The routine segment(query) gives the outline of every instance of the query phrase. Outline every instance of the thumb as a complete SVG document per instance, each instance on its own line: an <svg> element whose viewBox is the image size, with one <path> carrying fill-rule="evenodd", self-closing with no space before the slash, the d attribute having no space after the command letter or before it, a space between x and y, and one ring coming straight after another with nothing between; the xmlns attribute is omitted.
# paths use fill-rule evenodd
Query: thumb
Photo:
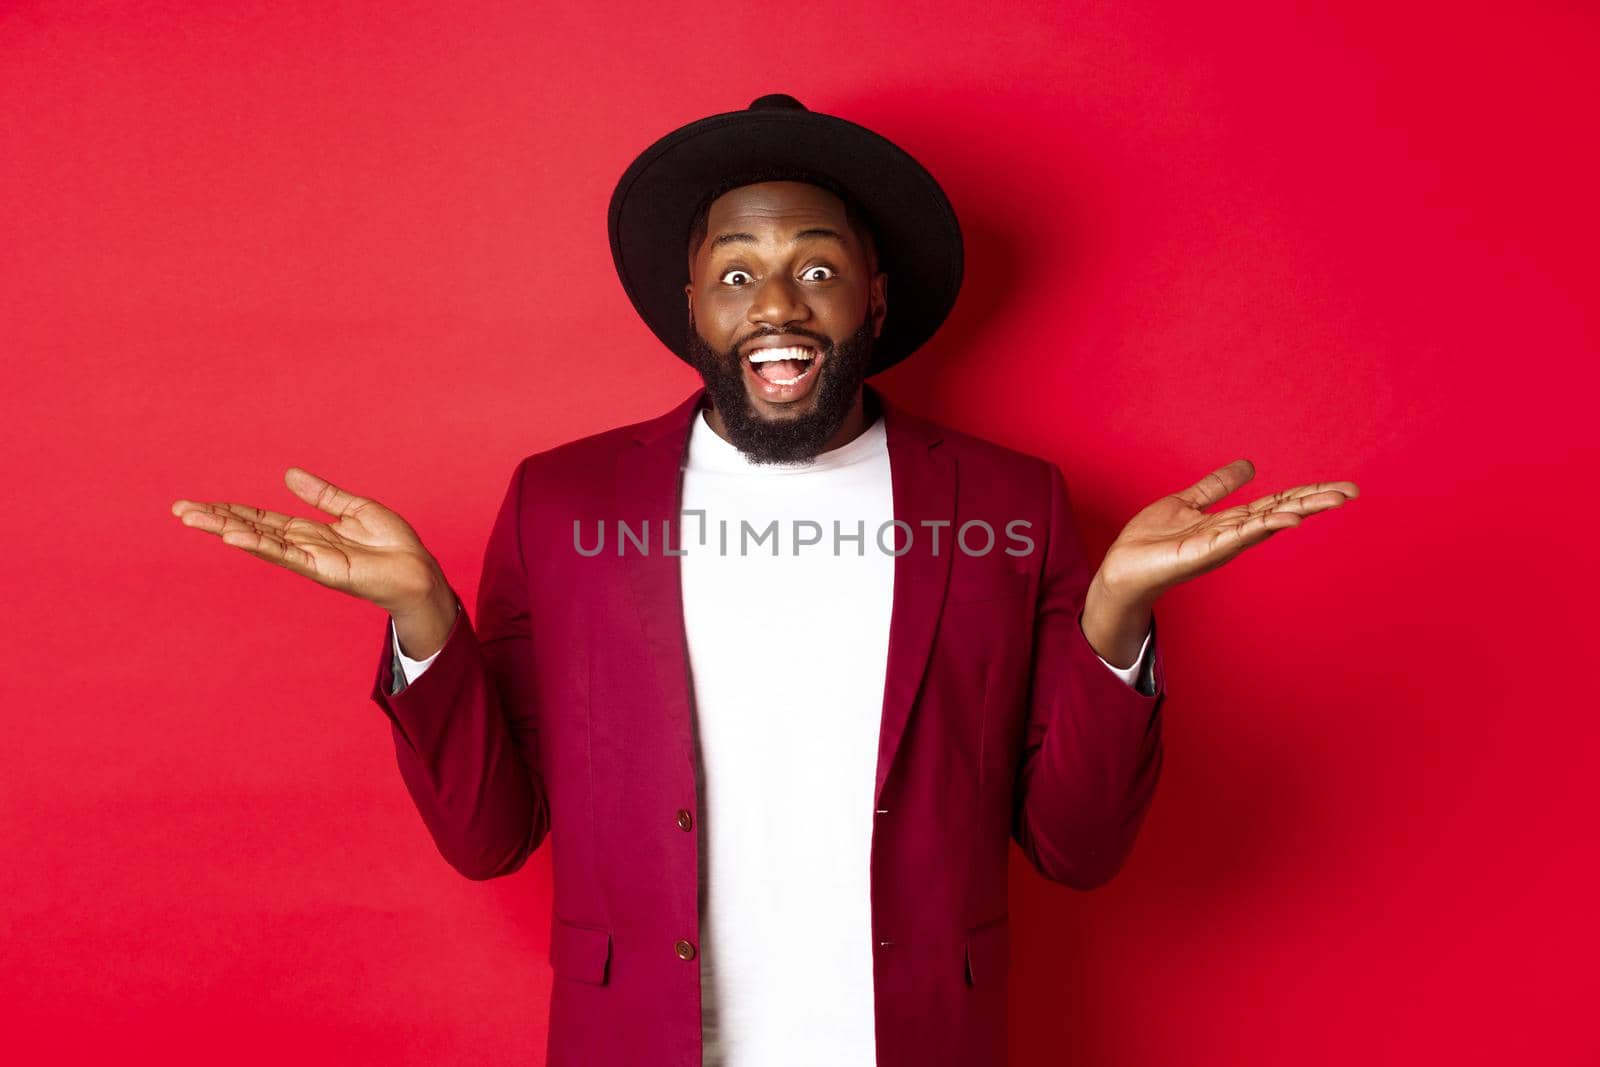
<svg viewBox="0 0 1600 1067"><path fill-rule="evenodd" d="M285 474L285 483L292 492L303 501L325 512L340 517L352 513L361 506L371 502L366 498L347 492L324 479L302 468L296 466L288 468Z"/></svg>
<svg viewBox="0 0 1600 1067"><path fill-rule="evenodd" d="M1249 459L1238 459L1217 469L1186 489L1174 495L1196 510L1203 511L1229 495L1251 480L1255 474L1255 468Z"/></svg>

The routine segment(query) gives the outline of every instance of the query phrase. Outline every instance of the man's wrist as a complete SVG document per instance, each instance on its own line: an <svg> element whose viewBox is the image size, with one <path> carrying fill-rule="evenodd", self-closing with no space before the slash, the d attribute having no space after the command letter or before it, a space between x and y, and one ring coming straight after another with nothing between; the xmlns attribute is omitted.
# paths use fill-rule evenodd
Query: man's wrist
<svg viewBox="0 0 1600 1067"><path fill-rule="evenodd" d="M447 582L441 581L420 607L391 613L396 637L404 654L412 660L424 660L437 653L442 647L454 626L460 606L456 595Z"/></svg>
<svg viewBox="0 0 1600 1067"><path fill-rule="evenodd" d="M1153 607L1159 594L1146 591L1117 590L1097 572L1089 587L1080 621L1083 633L1098 656L1109 664L1125 670L1133 666L1151 628Z"/></svg>

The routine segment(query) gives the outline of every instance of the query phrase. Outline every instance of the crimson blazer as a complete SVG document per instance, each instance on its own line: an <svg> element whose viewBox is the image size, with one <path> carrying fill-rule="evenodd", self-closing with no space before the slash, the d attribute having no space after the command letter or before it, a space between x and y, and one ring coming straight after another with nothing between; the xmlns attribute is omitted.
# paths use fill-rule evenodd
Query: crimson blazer
<svg viewBox="0 0 1600 1067"><path fill-rule="evenodd" d="M468 879L510 875L548 838L553 851L552 988L547 1051L549 1067L701 1067L696 754L678 556L660 551L663 520L677 532L681 472L703 388L660 417L586 437L524 458L517 466L487 542L474 619L461 609L437 658L409 687L396 674L388 622L371 697L389 717L402 779L443 858ZM1013 839L1044 877L1083 890L1107 882L1128 855L1160 774L1164 669L1157 645L1141 693L1099 661L1078 622L1091 576L1060 472L1048 462L934 424L902 410L868 387L885 414L895 514L912 528L911 548L897 558L876 778L875 825L870 856L877 1062L885 1067L1004 1064L1007 1050L1008 844ZM649 530L648 549L583 556L574 547L574 520L581 521L587 551L599 524ZM998 540L986 554L980 526L958 548L951 535L973 518L988 521ZM1034 550L1021 555L1005 524L1023 519ZM936 547L925 522L948 521Z"/></svg>

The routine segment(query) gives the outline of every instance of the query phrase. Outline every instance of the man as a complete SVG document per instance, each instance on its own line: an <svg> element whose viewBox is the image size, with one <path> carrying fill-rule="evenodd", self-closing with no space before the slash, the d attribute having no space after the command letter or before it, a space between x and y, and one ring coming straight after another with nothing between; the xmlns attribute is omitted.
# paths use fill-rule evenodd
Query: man
<svg viewBox="0 0 1600 1067"><path fill-rule="evenodd" d="M474 622L414 531L394 512L294 467L286 480L299 497L340 518L328 526L240 505L175 503L184 522L390 612L371 698L389 715L401 774L443 857L470 879L509 875L548 837L555 852L549 1064L906 1065L1004 1063L1008 956L1007 851L1012 839L1044 877L1084 890L1106 882L1126 858L1159 776L1164 675L1151 609L1162 591L1357 493L1351 482L1309 484L1216 513L1204 511L1253 476L1241 459L1138 513L1091 574L1059 471L1046 462L912 417L863 381L907 356L939 327L959 290L963 249L954 213L930 174L878 135L775 94L668 134L639 157L619 182L609 213L613 255L627 295L661 341L696 368L705 385L667 414L527 456L516 468L488 541Z"/></svg>

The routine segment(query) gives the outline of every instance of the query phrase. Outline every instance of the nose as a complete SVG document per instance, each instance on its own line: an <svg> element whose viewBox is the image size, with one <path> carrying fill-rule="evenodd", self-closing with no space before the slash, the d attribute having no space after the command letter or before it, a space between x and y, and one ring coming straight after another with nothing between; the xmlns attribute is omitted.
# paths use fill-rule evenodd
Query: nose
<svg viewBox="0 0 1600 1067"><path fill-rule="evenodd" d="M810 310L797 283L784 272L773 271L763 280L752 295L748 318L752 324L760 323L778 327L795 322L804 322L810 318Z"/></svg>

